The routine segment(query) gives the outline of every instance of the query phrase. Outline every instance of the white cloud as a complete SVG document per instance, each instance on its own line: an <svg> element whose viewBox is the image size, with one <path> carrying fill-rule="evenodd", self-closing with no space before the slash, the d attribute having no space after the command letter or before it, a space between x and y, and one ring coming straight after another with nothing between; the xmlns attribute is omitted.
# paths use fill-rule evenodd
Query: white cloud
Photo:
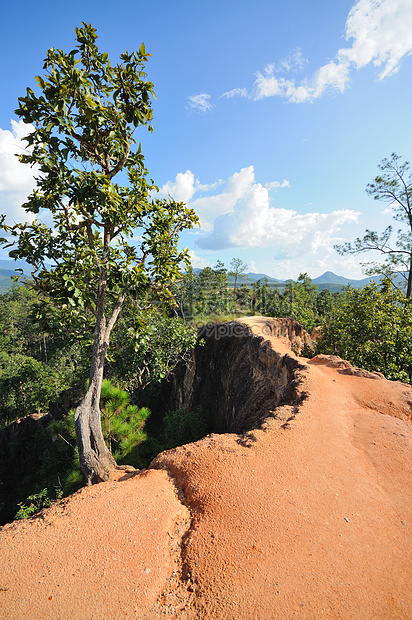
<svg viewBox="0 0 412 620"><path fill-rule="evenodd" d="M256 80L254 86L254 100L258 100L273 96L279 96L288 99L289 102L299 103L311 101L321 96L327 88L335 88L341 92L343 92L349 78L349 65L347 61L336 62L332 61L318 70L310 83L305 78L300 85L296 85L295 80L289 80L276 75L274 65L268 65L262 72L258 71L256 75Z"/></svg>
<svg viewBox="0 0 412 620"><path fill-rule="evenodd" d="M305 58L303 56L300 48L295 48L287 57L282 59L278 62L278 66L280 71L288 72L297 72L302 70L303 68L309 61Z"/></svg>
<svg viewBox="0 0 412 620"><path fill-rule="evenodd" d="M254 169L252 165L233 174L226 182L226 187L221 193L213 195L205 195L197 198L190 204L200 216L201 227L205 231L211 231L213 227L213 222L216 218L233 211L237 202L254 180Z"/></svg>
<svg viewBox="0 0 412 620"><path fill-rule="evenodd" d="M199 216L201 225L201 232L197 234L197 248L209 250L220 250L228 248L273 248L273 253L279 261L306 255L319 256L323 252L332 252L333 244L337 242L336 233L346 224L353 223L358 220L359 213L352 210L337 210L327 214L314 212L299 215L296 211L273 206L269 194L269 190L290 188L290 182L286 180L269 182L264 186L256 181L253 166L248 166L235 173L224 182L220 180L210 184L201 184L190 170L176 175L175 182L168 181L159 192L159 196L165 196L169 194L176 199L189 203ZM202 260L193 254L193 261ZM197 261L194 266L206 266Z"/></svg>
<svg viewBox="0 0 412 620"><path fill-rule="evenodd" d="M187 98L188 100L189 109L200 112L206 112L211 111L214 107L211 102L211 96L206 93L202 93L190 96Z"/></svg>
<svg viewBox="0 0 412 620"><path fill-rule="evenodd" d="M222 94L219 98L223 98L224 97L227 99L232 98L236 96L244 97L248 97L249 96L248 92L246 88L236 88Z"/></svg>
<svg viewBox="0 0 412 620"><path fill-rule="evenodd" d="M383 67L378 79L383 79L399 70L400 62L403 57L412 53L411 27L412 23L412 0L359 0L351 10L348 16L346 24L346 39L354 39L352 48L339 50L338 54L339 58L346 58L358 68L363 67L372 62L375 66Z"/></svg>
<svg viewBox="0 0 412 620"><path fill-rule="evenodd" d="M300 49L296 48L286 57L281 59L276 63L269 64L264 68L263 73L257 72L257 78L254 85L253 93L249 94L246 88L236 88L222 94L219 98L224 97L228 99L237 96L259 99L272 96L293 97L300 88L296 88L294 80L288 80L282 77L277 77L277 74L286 73L296 73L302 70L305 65L310 61L304 58ZM298 92L297 96L301 96Z"/></svg>
<svg viewBox="0 0 412 620"><path fill-rule="evenodd" d="M275 181L265 184L265 188L269 190L271 189L286 188L290 188L290 182L285 179L284 179L282 183Z"/></svg>
<svg viewBox="0 0 412 620"><path fill-rule="evenodd" d="M380 81L398 71L403 57L412 54L412 38L410 34L412 21L412 0L358 0L349 13L346 23L345 32L346 41L353 40L352 46L338 50L336 58L319 68L310 80L306 79L297 84L295 79L287 79L279 75L283 72L288 73L292 70L301 69L306 62L299 50L286 59L266 66L263 70L256 73L253 98L258 100L273 96L283 97L292 102L301 103L315 100L330 88L343 92L350 80L350 71L354 68L358 70L371 63L378 67L382 67L379 77Z"/></svg>
<svg viewBox="0 0 412 620"><path fill-rule="evenodd" d="M257 100L273 96L287 97L292 98L295 90L295 84L293 80L287 80L284 78L278 78L276 75L276 69L274 65L267 65L261 74L260 70L256 73L257 78L255 82L255 92L254 99Z"/></svg>
<svg viewBox="0 0 412 620"><path fill-rule="evenodd" d="M38 172L38 167L31 168L28 164L21 164L16 155L24 153L26 144L22 139L34 130L33 126L25 124L21 120L18 122L11 120L12 131L8 130L0 129L0 190L1 210L2 214L7 215L9 223L13 221L25 221L29 219L28 215L21 207L29 195L36 185L34 177Z"/></svg>
<svg viewBox="0 0 412 620"><path fill-rule="evenodd" d="M349 68L347 62L340 62L336 63L332 61L319 69L316 75L315 82L316 86L312 94L313 98L317 98L324 93L325 90L329 87L335 88L342 92L343 92L348 81L349 77Z"/></svg>
<svg viewBox="0 0 412 620"><path fill-rule="evenodd" d="M183 202L188 203L191 199L196 190L196 184L194 175L189 169L184 173L179 173L177 174L174 182L169 181L164 184L157 195L160 198L166 198L170 196L178 202Z"/></svg>
<svg viewBox="0 0 412 620"><path fill-rule="evenodd" d="M187 253L189 253L190 261L193 268L198 268L202 269L210 265L209 261L201 257L197 256L193 250L191 250Z"/></svg>
<svg viewBox="0 0 412 620"><path fill-rule="evenodd" d="M204 249L217 250L234 247L251 248L276 248L277 258L295 257L308 253L315 254L322 248L331 249L335 241L334 235L344 224L358 221L359 213L351 210L334 211L328 214L312 213L300 214L293 210L272 207L268 189L255 181L253 165L233 175L228 181L226 189L218 195L203 198L193 201L192 206L196 209L196 202L201 208L201 215L210 222L210 213L217 214L212 226L205 230L209 233L197 239L197 246ZM278 187L289 187L289 183L274 183Z"/></svg>

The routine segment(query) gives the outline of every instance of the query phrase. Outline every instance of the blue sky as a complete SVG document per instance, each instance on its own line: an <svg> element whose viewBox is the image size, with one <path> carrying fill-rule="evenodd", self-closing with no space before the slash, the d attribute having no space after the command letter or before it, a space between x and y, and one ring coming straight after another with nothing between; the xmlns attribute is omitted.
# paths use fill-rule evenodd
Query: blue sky
<svg viewBox="0 0 412 620"><path fill-rule="evenodd" d="M86 20L98 29L99 45L114 61L124 49L137 50L143 40L152 57L146 69L159 99L154 104L154 134L141 130L140 137L149 172L164 195L171 194L193 206L200 216L202 227L181 240L189 248L194 267L213 266L219 258L228 265L233 257L241 258L251 270L281 279L296 278L303 271L315 278L328 269L350 278L362 277L361 261L372 257L339 257L332 246L363 234L366 228L381 230L392 221L387 207L366 196L365 188L378 172L378 163L393 152L411 160L412 40L412 0L341 0L237 1L153 0L149 2L65 1L24 1L2 8L0 128L0 211L17 220L23 217L19 206L33 186L32 170L16 161L12 153L17 152L28 129L18 124L14 111L27 86L34 87L47 49L53 46L68 51L75 45L74 27Z"/></svg>

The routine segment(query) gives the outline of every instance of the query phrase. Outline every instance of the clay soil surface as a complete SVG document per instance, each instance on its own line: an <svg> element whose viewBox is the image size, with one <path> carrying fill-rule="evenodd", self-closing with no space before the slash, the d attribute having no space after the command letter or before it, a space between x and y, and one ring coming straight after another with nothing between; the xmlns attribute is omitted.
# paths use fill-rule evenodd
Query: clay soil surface
<svg viewBox="0 0 412 620"><path fill-rule="evenodd" d="M323 359L306 363L299 389L308 395L298 408L287 405L272 414L260 429L243 435L211 435L200 441L159 455L149 470L128 474L119 471L110 482L83 489L28 521L11 523L0 529L0 620L152 620L160 618L227 620L307 620L330 619L355 620L412 620L412 429L411 425L412 389L400 383L344 374ZM293 356L288 341L268 337L277 352ZM248 322L258 334L265 322L255 317Z"/></svg>

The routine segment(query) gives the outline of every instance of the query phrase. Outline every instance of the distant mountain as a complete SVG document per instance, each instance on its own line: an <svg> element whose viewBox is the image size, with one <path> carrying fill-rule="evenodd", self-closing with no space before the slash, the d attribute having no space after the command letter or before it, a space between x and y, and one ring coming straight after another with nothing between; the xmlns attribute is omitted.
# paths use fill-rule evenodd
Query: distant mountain
<svg viewBox="0 0 412 620"><path fill-rule="evenodd" d="M30 270L29 265L23 260L19 260L15 261L11 259L0 259L0 269L2 270L6 270L11 271L14 273L15 270L20 268L27 272Z"/></svg>
<svg viewBox="0 0 412 620"><path fill-rule="evenodd" d="M269 284L277 284L284 283L284 281L274 278L262 273L254 274L256 273L249 272L247 275L247 279L255 282L260 280L267 279ZM244 281L246 280L241 280Z"/></svg>
<svg viewBox="0 0 412 620"><path fill-rule="evenodd" d="M318 290L321 291L327 289L333 292L339 292L345 287L349 285L353 288L362 288L372 282L378 283L382 278L382 276L372 276L357 280L352 279L337 275L330 271L326 271L324 274L312 280L313 284L318 285ZM263 273L257 273L249 272L246 277L238 280L238 285L245 284L250 286L260 280L267 279L269 286L275 286L281 289L291 280L280 280L269 276ZM395 276L395 282L401 286L403 280L402 276ZM202 271L199 267L193 270L197 276ZM229 284L233 285L234 281L234 277L228 277Z"/></svg>
<svg viewBox="0 0 412 620"><path fill-rule="evenodd" d="M337 275L330 271L326 271L324 274L312 280L313 284L318 285L319 291L327 289L334 293L340 291L349 284L353 288L362 288L371 282L379 282L383 276L372 276L358 280L351 279ZM11 277L20 274L15 270L22 268L25 275L29 276L29 267L25 261L20 260L16 261L4 259L0 259L0 294L4 293L12 287ZM237 285L245 284L249 286L259 281L266 279L269 286L275 286L281 289L291 280L281 280L271 277L266 274L249 272L244 278L238 278ZM395 280L401 286L403 278L398 275ZM196 267L193 271L196 276L203 270ZM234 284L234 277L228 277L230 286Z"/></svg>
<svg viewBox="0 0 412 620"><path fill-rule="evenodd" d="M20 260L16 261L4 259L0 259L0 294L4 293L11 288L12 284L11 278L16 275L20 275L21 272L15 271L20 268L27 274L29 274L27 262Z"/></svg>
<svg viewBox="0 0 412 620"><path fill-rule="evenodd" d="M313 284L337 284L343 286L350 284L353 280L337 275L330 271L326 271L325 273L318 277L312 280Z"/></svg>

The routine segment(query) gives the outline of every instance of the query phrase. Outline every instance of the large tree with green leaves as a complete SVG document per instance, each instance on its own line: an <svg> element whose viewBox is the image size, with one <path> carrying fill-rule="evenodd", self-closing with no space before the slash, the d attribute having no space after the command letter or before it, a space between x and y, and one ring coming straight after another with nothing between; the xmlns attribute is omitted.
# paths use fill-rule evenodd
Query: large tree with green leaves
<svg viewBox="0 0 412 620"><path fill-rule="evenodd" d="M96 30L84 22L76 31L78 45L68 53L51 47L44 62L45 75L36 77L40 94L28 87L26 96L20 98L16 114L34 128L27 137L28 152L20 157L21 162L38 167L37 187L23 206L32 219L39 214L41 218L10 226L2 220L7 235L3 243L13 245L10 256L30 263L34 287L57 306L73 313L88 315L94 326L94 337L88 389L75 414L75 424L81 467L89 483L106 480L116 464L103 439L99 404L105 358L112 330L128 296L147 298L148 291L162 298L170 296L168 285L179 277L181 261L188 262L187 250L179 250L178 237L182 229L192 228L197 221L196 214L181 203L150 198L150 192L156 187L148 179L143 155L133 136L136 128L146 125L151 132L153 84L146 77L145 66L149 55L142 44L138 52L122 53L119 64L111 64L107 54L98 51ZM115 178L122 172L127 174L129 186L121 185Z"/></svg>
<svg viewBox="0 0 412 620"><path fill-rule="evenodd" d="M376 200L383 201L393 209L393 218L402 225L398 228L396 242L392 241L393 226L388 226L380 236L376 231L366 230L364 237L356 239L354 243L347 243L334 247L341 254L352 254L356 255L373 250L382 254L386 258L383 264L374 262L366 263L366 275L381 274L391 278L397 273L406 280L406 298L409 299L412 295L412 177L409 162L404 161L394 152L389 159L385 158L379 165L380 173L366 188L367 193Z"/></svg>

